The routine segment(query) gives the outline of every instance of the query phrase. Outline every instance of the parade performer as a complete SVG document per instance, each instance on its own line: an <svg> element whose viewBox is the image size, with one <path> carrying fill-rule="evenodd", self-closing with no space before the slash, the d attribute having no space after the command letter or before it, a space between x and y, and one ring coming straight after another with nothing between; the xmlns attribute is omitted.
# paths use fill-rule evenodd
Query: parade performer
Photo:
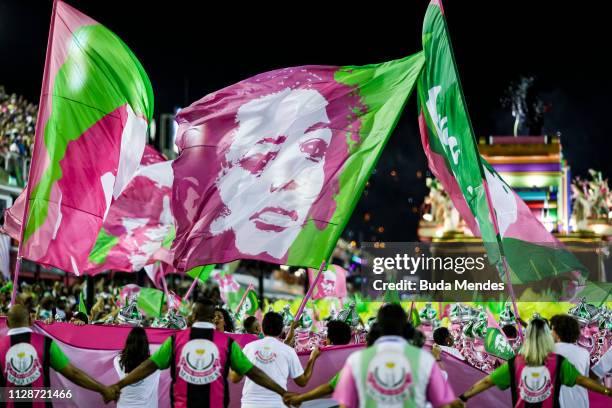
<svg viewBox="0 0 612 408"><path fill-rule="evenodd" d="M41 334L32 332L31 326L31 318L27 309L23 305L17 304L8 311L7 320L9 329L6 335L0 341L0 365L2 369L0 377L0 387L50 387L50 367L61 374L75 384L81 387L95 391L101 394L105 402L118 398L118 394L101 384L79 369L73 366L55 341ZM31 406L35 408L47 406L45 402L33 402ZM5 405L9 408L15 406L11 401Z"/></svg>
<svg viewBox="0 0 612 408"><path fill-rule="evenodd" d="M313 348L305 370L303 369L295 350L278 339L284 329L283 317L275 312L267 312L262 323L264 338L247 344L244 348L244 353L250 361L280 385L286 387L287 379L291 378L300 387L306 386L312 376L315 362L320 354L319 348ZM243 387L241 400L243 408L275 407L284 408L283 400L272 392L258 385L252 379L247 379ZM234 371L230 371L230 380L235 383L241 382L243 375Z"/></svg>
<svg viewBox="0 0 612 408"><path fill-rule="evenodd" d="M387 406L401 407L422 406L429 402L435 407L446 407L453 403L455 396L450 386L443 378L440 370L433 356L428 352L410 345L402 336L406 333L408 324L406 312L397 304L387 304L378 311L377 322L380 326L381 335L372 346L351 354L343 368L333 396L340 406L350 408L372 406L382 407Z"/></svg>
<svg viewBox="0 0 612 408"><path fill-rule="evenodd" d="M148 358L150 357L149 342L144 328L140 327L134 327L130 332L126 340L125 346L121 352L114 360L114 367L120 379L122 379ZM145 379L129 386L125 387L117 403L117 408L157 408L158 404L158 388L160 376L160 372L156 371Z"/></svg>
<svg viewBox="0 0 612 408"><path fill-rule="evenodd" d="M571 363L562 356L554 353L554 342L549 328L543 319L537 317L532 320L528 326L524 344L517 355L475 384L458 398L465 402L470 398L488 389L494 385L501 389L511 388L513 408L521 408L538 403L544 408L551 407L559 407L559 393L561 384L570 387L579 385L588 389L608 396L612 395L612 390L601 385L589 378L581 375Z"/></svg>
<svg viewBox="0 0 612 408"><path fill-rule="evenodd" d="M595 364L592 368L593 377L597 377L603 379L607 375L612 372L612 348L610 348L600 359L597 364Z"/></svg>
<svg viewBox="0 0 612 408"><path fill-rule="evenodd" d="M334 391L340 376L340 372L332 377L330 381L319 386L308 392L288 398L284 401L287 405L298 406L304 402L321 398L331 395ZM352 335L350 326L345 322L337 320L332 320L327 325L327 337L326 341L327 345L345 345L350 343Z"/></svg>
<svg viewBox="0 0 612 408"><path fill-rule="evenodd" d="M186 408L227 407L229 403L229 389L227 379L230 367L241 375L245 375L254 382L282 396L288 393L262 371L250 362L237 344L228 335L216 330L213 321L215 317L215 304L207 300L194 302L190 319L193 323L190 329L181 331L167 339L156 352L116 384L112 388L119 389L144 379L157 370L162 370L170 367L172 378L171 402L173 407Z"/></svg>

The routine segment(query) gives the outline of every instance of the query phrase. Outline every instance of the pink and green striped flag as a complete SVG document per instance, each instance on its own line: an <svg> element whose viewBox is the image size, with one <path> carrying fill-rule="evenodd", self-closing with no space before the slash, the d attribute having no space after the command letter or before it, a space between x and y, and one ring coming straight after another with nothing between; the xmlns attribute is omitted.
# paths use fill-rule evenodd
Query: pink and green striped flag
<svg viewBox="0 0 612 408"><path fill-rule="evenodd" d="M22 255L27 259L78 274L88 268L88 259L112 202L117 199L138 168L145 146L148 126L153 112L153 92L147 75L140 63L128 47L115 34L99 23L61 1L55 1L52 18L31 169L29 179L28 211L22 246Z"/></svg>
<svg viewBox="0 0 612 408"><path fill-rule="evenodd" d="M318 268L322 260L329 258L402 111L423 64L422 53L384 63L361 66L305 66L281 69L257 75L209 95L182 110L176 117L179 126L176 143L181 152L173 164L175 181L173 189L172 207L178 231L173 246L177 270L188 270L198 265L229 262L238 259L255 259L280 264Z"/></svg>
<svg viewBox="0 0 612 408"><path fill-rule="evenodd" d="M425 64L418 81L419 121L423 146L427 157L430 170L437 177L474 234L482 237L490 261L497 266L503 276L501 265L500 248L504 251L509 267L512 283L523 283L537 281L547 277L578 271L586 272L586 268L556 240L534 216L523 201L488 163L479 154L460 83L457 69L453 55L441 1L433 0L428 7L423 26L423 48ZM492 222L486 196L486 184L490 193L498 224Z"/></svg>

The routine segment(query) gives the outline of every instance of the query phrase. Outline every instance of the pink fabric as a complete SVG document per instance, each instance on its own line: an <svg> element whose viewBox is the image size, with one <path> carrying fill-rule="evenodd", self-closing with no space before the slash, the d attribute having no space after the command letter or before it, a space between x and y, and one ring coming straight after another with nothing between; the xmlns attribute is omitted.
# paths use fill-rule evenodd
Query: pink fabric
<svg viewBox="0 0 612 408"><path fill-rule="evenodd" d="M82 369L104 384L111 384L119 380L113 367L112 360L123 347L131 326L98 326L94 325L76 326L66 323L56 323L48 326L37 321L33 327L33 331L47 335L55 339L74 365ZM335 374L341 370L350 354L361 349L362 345L323 347L321 355L315 365L315 370L307 388L301 388L290 381L287 388L291 391L303 392L328 382ZM451 356L444 354L442 356L452 389L459 393L467 389L486 374ZM76 391L73 403L67 403L65 407L101 407L102 401L98 394L78 387L68 382L65 378L51 370L52 386L58 388L70 388ZM474 407L510 407L510 392L491 389L469 400ZM164 370L161 374L159 392L159 408L169 407L170 370ZM153 351L177 330L147 328L146 331ZM239 408L243 382L230 385L230 407ZM252 341L257 340L257 336L251 335L229 334L242 347ZM7 332L6 318L0 316L0 337ZM300 353L298 358L305 367L310 353Z"/></svg>
<svg viewBox="0 0 612 408"><path fill-rule="evenodd" d="M358 94L350 87L334 81L334 76L338 68L330 66L304 66L276 70L258 75L206 96L180 112L176 119L179 125L176 141L181 153L173 164L175 176L172 207L178 230L173 245L175 257L174 265L181 271L200 265L229 262L238 259L255 259L280 264L286 264L289 250L277 256L265 250L256 253L238 249L234 224L214 233L211 227L212 223L232 215L232 211L222 199L219 184L221 178L237 170L251 173L253 177L246 182L237 182L231 186L237 190L227 194L233 198L244 195L251 197L254 209L239 208L249 214L240 214L240 223L258 232L261 237L248 236L244 241L253 240L282 248L277 238L280 232L293 233L300 230L310 220L319 230L334 222L333 215L336 209L334 198L339 188L339 178L342 166L349 156L347 142L359 142L360 118L350 109L366 111ZM313 200L301 225L298 215L304 212L296 210L295 193L288 199L279 198L288 191L297 191L302 188L288 169L276 171L274 175L277 181L266 188L261 186L270 180L260 181L266 167L275 166L277 154L287 158L277 149L285 149L286 134L274 134L283 131L269 128L265 138L259 136L258 129L280 117L266 104L268 116L255 127L252 146L265 146L258 155L240 150L232 157L232 149L238 145L235 135L241 128L238 119L239 109L248 103L257 103L264 98L295 91L314 91L328 102L325 111L328 121L317 121L306 131L311 133L330 130L332 135L328 144L312 141L299 147L303 154L308 154L311 162L323 162L324 175L319 192L308 192L308 200ZM269 220L283 218L287 228L261 221L261 216L264 212ZM250 190L262 187L266 198ZM308 111L298 104L292 112Z"/></svg>
<svg viewBox="0 0 612 408"><path fill-rule="evenodd" d="M54 18L51 22L50 35L47 46L47 56L41 92L39 115L38 114L33 156L38 157L38 165L32 165L29 176L29 182L35 185L39 181L42 174L49 165L49 157L45 146L43 142L44 128L51 112L54 81L57 73L66 60L73 32L83 25L99 24L95 21L72 7L61 1L57 1L55 13L57 17L61 17L61 22ZM54 49L51 54L51 47Z"/></svg>
<svg viewBox="0 0 612 408"><path fill-rule="evenodd" d="M428 131L423 111L421 111L419 117L419 126L422 144L426 156L428 160L428 165L433 174L442 184L446 192L450 197L455 207L463 218L470 229L475 236L480 236L480 231L476 221L470 209L467 204L459 186L454 176L449 171L444 157L431 150L430 145Z"/></svg>
<svg viewBox="0 0 612 408"><path fill-rule="evenodd" d="M110 269L129 272L138 270L160 258L159 252L164 241L174 226L174 222L170 209L172 175L170 162L158 162L139 169L121 194L112 204L102 225L103 230L107 233L118 238L118 244L112 247L108 253L104 262L98 264L88 261L86 273L93 275Z"/></svg>
<svg viewBox="0 0 612 408"><path fill-rule="evenodd" d="M353 377L352 372L353 370L351 366L347 363L342 370L340 377L333 394L333 398L340 404L350 408L358 407L359 405L358 390Z"/></svg>
<svg viewBox="0 0 612 408"><path fill-rule="evenodd" d="M347 293L346 284L346 279L347 271L342 267L335 265L330 265L323 273L323 275L319 281L312 295L312 299L318 299L326 297L334 297L341 298L345 297ZM312 285L318 271L309 267L308 272L309 281Z"/></svg>
<svg viewBox="0 0 612 408"><path fill-rule="evenodd" d="M455 207L463 218L474 235L479 236L481 235L474 216L468 206L457 182L455 178L449 171L444 157L431 150L427 128L423 112L421 111L419 118L419 125L423 147L428 160L429 167L435 177L439 179L445 190L449 195ZM514 198L517 204L517 217L515 222L509 225L503 235L503 238L513 238L536 244L548 244L549 249L562 246L556 238L546 230L542 224L534 217L530 209L520 197L513 191ZM497 224L495 228L497 231Z"/></svg>
<svg viewBox="0 0 612 408"><path fill-rule="evenodd" d="M40 206L48 206L48 213L45 222L25 243L23 250L24 257L36 262L56 267L77 274L84 270L87 264L87 258L95 242L107 209L106 196L100 179L106 174L116 175L121 143L122 130L127 120L127 112L125 104L97 122L78 138L67 145L65 156L60 162L62 177L52 185L51 198L48 203L39 203ZM92 160L93 157L104 157L104 160ZM31 200L30 210L37 204ZM104 138L104 143L99 142L102 134Z"/></svg>
<svg viewBox="0 0 612 408"><path fill-rule="evenodd" d="M448 382L443 377L438 364L434 364L430 373L426 393L426 398L435 408L443 405L452 403L456 399L456 395Z"/></svg>

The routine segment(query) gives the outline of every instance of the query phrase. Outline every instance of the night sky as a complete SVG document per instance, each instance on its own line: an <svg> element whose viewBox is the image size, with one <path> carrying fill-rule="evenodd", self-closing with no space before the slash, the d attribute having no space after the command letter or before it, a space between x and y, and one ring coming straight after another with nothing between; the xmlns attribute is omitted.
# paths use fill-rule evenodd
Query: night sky
<svg viewBox="0 0 612 408"><path fill-rule="evenodd" d="M428 0L412 0L401 2L370 2L367 6L352 2L339 2L336 9L328 9L334 2L296 2L294 6L269 6L259 2L246 6L239 2L224 2L225 6L208 6L213 2L105 0L67 0L70 4L108 27L123 39L138 57L151 78L155 95L155 114L171 112L175 106L185 106L211 92L261 72L288 66L312 64L329 65L359 65L399 58L420 51L422 21ZM498 2L446 0L444 6L469 111L477 136L511 134L513 121L509 110L501 107L500 100L509 84L525 74L535 75L540 98L553 108L545 117L544 133L561 132L565 155L574 174L585 175L589 168L601 169L607 177L612 173L610 112L612 87L608 56L611 36L609 18L591 2L515 1ZM413 95L345 232L345 237L360 240L410 241L415 239L420 206L427 191L424 178L429 174L418 134L415 99ZM0 82L8 91L21 94L38 103L52 3L47 0L0 0ZM370 213L370 222L363 221L365 213ZM384 233L376 233L380 226L384 227Z"/></svg>

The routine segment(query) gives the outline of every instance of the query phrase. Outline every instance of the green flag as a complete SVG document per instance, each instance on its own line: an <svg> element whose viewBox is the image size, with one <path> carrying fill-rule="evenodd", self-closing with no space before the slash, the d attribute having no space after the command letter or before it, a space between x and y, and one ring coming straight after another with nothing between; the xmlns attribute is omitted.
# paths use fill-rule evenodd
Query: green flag
<svg viewBox="0 0 612 408"><path fill-rule="evenodd" d="M487 311L487 328L485 340L485 349L488 353L507 360L514 356L514 352L490 311Z"/></svg>
<svg viewBox="0 0 612 408"><path fill-rule="evenodd" d="M137 300L137 305L140 310L145 314L150 317L158 317L161 315L161 311L164 299L164 292L160 290L153 288L142 287L139 292Z"/></svg>
<svg viewBox="0 0 612 408"><path fill-rule="evenodd" d="M186 274L194 279L199 279L203 283L207 281L211 275L216 265L214 264L209 265L197 266L186 272Z"/></svg>
<svg viewBox="0 0 612 408"><path fill-rule="evenodd" d="M252 289L248 289L245 300L242 305L239 312L239 316L243 316L254 315L259 307L259 303L257 293Z"/></svg>
<svg viewBox="0 0 612 408"><path fill-rule="evenodd" d="M525 203L486 161L480 157L463 93L440 0L435 0L430 3L425 16L422 36L425 64L418 81L419 121L422 142L431 171L442 184L452 200L454 205L475 235L481 235L490 263L495 264L503 277L501 254L505 254L511 273L512 284L537 281L543 278L579 270L586 272L586 268L555 239L533 215ZM487 197L487 191L498 222L493 224Z"/></svg>

